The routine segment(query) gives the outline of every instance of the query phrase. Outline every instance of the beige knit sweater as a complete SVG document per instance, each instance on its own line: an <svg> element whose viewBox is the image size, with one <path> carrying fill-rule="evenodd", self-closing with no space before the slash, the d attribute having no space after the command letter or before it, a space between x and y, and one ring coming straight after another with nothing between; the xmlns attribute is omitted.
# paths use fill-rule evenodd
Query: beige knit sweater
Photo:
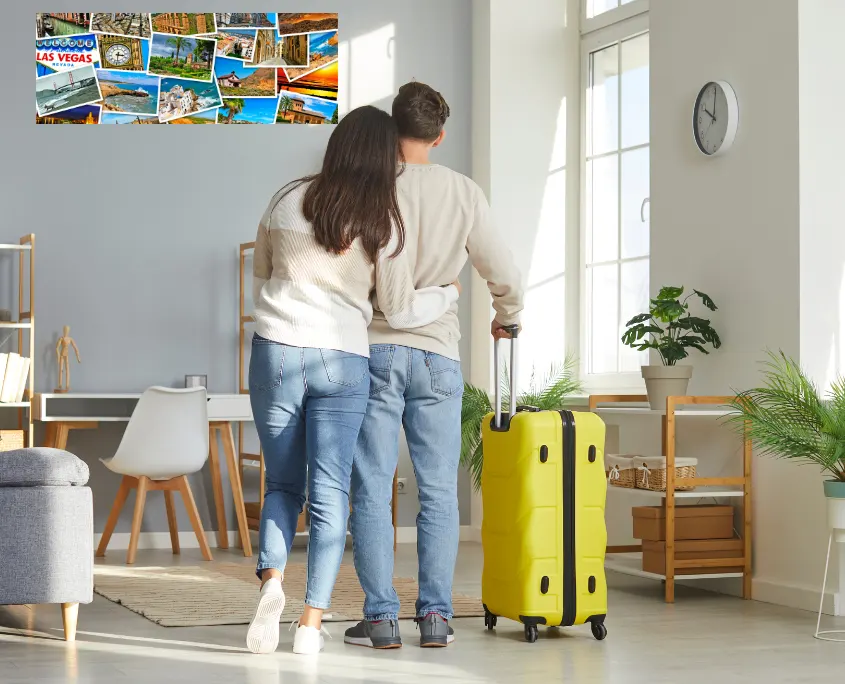
<svg viewBox="0 0 845 684"><path fill-rule="evenodd" d="M331 254L315 241L312 225L303 216L302 205L307 185L303 184L290 191L282 190L273 197L259 224L254 255L253 299L255 307L256 330L262 337L291 346L334 349L369 357L367 328L372 318L371 292L375 289L383 306L385 324L399 328L412 328L432 323L441 317L459 299L455 286L441 287L442 282L415 291L411 264L406 251L392 259L397 237L381 252L376 269L357 240L344 255Z"/></svg>
<svg viewBox="0 0 845 684"><path fill-rule="evenodd" d="M405 255L412 265L414 286L419 288L456 281L468 258L485 281L492 296L497 321L505 325L518 324L520 314L524 307L524 293L519 272L510 253L494 227L489 206L482 190L470 179L448 168L434 164L425 165L407 164L397 181L398 198L407 233ZM375 344L396 344L429 351L458 360L460 332L456 301L442 317L427 325L408 330L392 329L381 301L375 301L376 308L370 330L370 343Z"/></svg>

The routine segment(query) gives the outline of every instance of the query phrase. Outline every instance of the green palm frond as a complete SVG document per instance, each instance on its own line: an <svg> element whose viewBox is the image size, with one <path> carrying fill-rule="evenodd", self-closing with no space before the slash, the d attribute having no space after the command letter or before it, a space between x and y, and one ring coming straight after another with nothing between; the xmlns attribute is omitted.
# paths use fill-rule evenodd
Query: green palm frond
<svg viewBox="0 0 845 684"><path fill-rule="evenodd" d="M481 438L481 428L484 417L493 411L492 399L485 390L466 383L464 389L461 420L461 463L470 473L475 491L480 489L483 464L483 446ZM568 357L563 363L553 365L545 375L541 383L537 384L534 369L532 373L528 391L517 395L517 404L534 406L542 410L554 410L564 408L567 397L581 390L581 385L577 379L577 361L572 357ZM500 388L502 394L503 410L507 410L510 395L509 374L506 367L502 377Z"/></svg>
<svg viewBox="0 0 845 684"><path fill-rule="evenodd" d="M763 370L764 385L738 394L731 404L736 412L728 419L739 432L746 431L761 454L818 466L838 480L845 481L845 379L839 378L825 396L794 360L787 357L783 352L770 353Z"/></svg>

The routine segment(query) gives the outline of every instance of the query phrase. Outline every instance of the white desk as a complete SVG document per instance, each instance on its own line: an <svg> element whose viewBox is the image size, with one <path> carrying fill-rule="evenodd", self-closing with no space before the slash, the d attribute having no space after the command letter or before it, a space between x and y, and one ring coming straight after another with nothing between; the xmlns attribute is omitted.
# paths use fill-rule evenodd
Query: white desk
<svg viewBox="0 0 845 684"><path fill-rule="evenodd" d="M245 394L209 394L208 399L209 437L209 455L218 527L217 532L218 548L228 549L228 539L218 442L219 437L222 441L232 492L240 537L245 557L252 556L252 551L238 461L231 426L231 422L253 422L249 396ZM66 450L69 431L81 429L96 429L100 423L129 422L137 400L141 398L141 393L88 394L84 393L48 393L35 395L33 403L34 420L46 423L45 446ZM84 410L73 404L85 404Z"/></svg>

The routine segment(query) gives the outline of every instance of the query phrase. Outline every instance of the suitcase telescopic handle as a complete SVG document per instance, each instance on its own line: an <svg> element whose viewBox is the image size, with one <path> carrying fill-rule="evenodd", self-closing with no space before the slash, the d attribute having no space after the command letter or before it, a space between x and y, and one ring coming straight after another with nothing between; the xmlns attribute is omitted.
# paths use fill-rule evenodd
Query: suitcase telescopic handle
<svg viewBox="0 0 845 684"><path fill-rule="evenodd" d="M516 412L516 382L517 374L516 369L517 363L516 342L520 328L516 325L512 325L501 328L511 334L510 356L509 420ZM494 365L495 369L494 380L495 413L494 418L496 429L501 428L502 397L501 386L501 366L499 358L500 339L496 339L494 343Z"/></svg>

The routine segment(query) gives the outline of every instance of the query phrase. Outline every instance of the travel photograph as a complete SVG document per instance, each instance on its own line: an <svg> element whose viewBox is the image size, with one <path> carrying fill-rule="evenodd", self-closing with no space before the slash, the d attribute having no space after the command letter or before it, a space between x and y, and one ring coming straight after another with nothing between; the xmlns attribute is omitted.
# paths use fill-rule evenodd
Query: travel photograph
<svg viewBox="0 0 845 684"><path fill-rule="evenodd" d="M161 123L156 115L147 115L112 112L104 112L101 118L100 124L117 125L149 125L153 124L157 125L161 125Z"/></svg>
<svg viewBox="0 0 845 684"><path fill-rule="evenodd" d="M93 65L90 65L76 69L36 78L35 86L36 90L36 108L39 115L53 114L82 105L99 102L102 98Z"/></svg>
<svg viewBox="0 0 845 684"><path fill-rule="evenodd" d="M252 66L269 66L274 67L290 65L305 65L309 64L308 36L281 36L273 29L258 29L252 60L248 63Z"/></svg>
<svg viewBox="0 0 845 684"><path fill-rule="evenodd" d="M338 31L329 31L308 35L310 59L308 66L304 68L286 68L288 78L293 81L321 67L337 61L338 57Z"/></svg>
<svg viewBox="0 0 845 684"><path fill-rule="evenodd" d="M120 13L93 13L91 20L91 30L96 32L117 35L122 35L143 38L149 38L151 34L151 17L149 13L132 13L122 12Z"/></svg>
<svg viewBox="0 0 845 684"><path fill-rule="evenodd" d="M150 56L150 40L125 36L97 34L98 39L100 68L143 72L147 70Z"/></svg>
<svg viewBox="0 0 845 684"><path fill-rule="evenodd" d="M277 70L270 68L253 68L245 66L242 61L226 58L217 58L215 66L215 76L222 95L240 97L276 97L276 90Z"/></svg>
<svg viewBox="0 0 845 684"><path fill-rule="evenodd" d="M56 12L52 13L40 12L36 14L36 38L80 35L90 33L91 13L72 12Z"/></svg>
<svg viewBox="0 0 845 684"><path fill-rule="evenodd" d="M195 114L169 121L167 125L213 125L217 123L217 109L214 108Z"/></svg>
<svg viewBox="0 0 845 684"><path fill-rule="evenodd" d="M206 83L174 78L164 78L161 83L159 99L158 115L161 121L168 121L186 116L197 114L221 106L222 102L216 82Z"/></svg>
<svg viewBox="0 0 845 684"><path fill-rule="evenodd" d="M157 113L157 105L159 97L160 78L149 74L120 71L98 70L97 73L103 97L103 107L105 112L120 112L153 115Z"/></svg>
<svg viewBox="0 0 845 684"><path fill-rule="evenodd" d="M169 13L152 13L152 23L154 32L182 35L214 34L217 30L214 13L195 13L171 12Z"/></svg>
<svg viewBox="0 0 845 684"><path fill-rule="evenodd" d="M276 99L260 98L224 98L222 107L218 111L218 124L273 124L275 119L278 104Z"/></svg>
<svg viewBox="0 0 845 684"><path fill-rule="evenodd" d="M83 105L55 114L50 114L42 117L36 114L36 124L96 124L101 123L101 108L97 105Z"/></svg>
<svg viewBox="0 0 845 684"><path fill-rule="evenodd" d="M338 29L338 13L278 13L278 30L281 35L308 33L325 31Z"/></svg>
<svg viewBox="0 0 845 684"><path fill-rule="evenodd" d="M171 76L206 82L212 81L216 47L215 41L206 39L155 33L153 37L150 51L149 72L162 76Z"/></svg>
<svg viewBox="0 0 845 684"><path fill-rule="evenodd" d="M252 60L256 41L256 29L229 29L220 31L207 37L216 41L216 53L218 57L224 57L249 62Z"/></svg>
<svg viewBox="0 0 845 684"><path fill-rule="evenodd" d="M226 28L276 28L277 22L276 13L259 13L216 13L216 18L218 30Z"/></svg>
<svg viewBox="0 0 845 684"><path fill-rule="evenodd" d="M277 81L280 94L284 91L312 96L323 99L336 101L338 94L338 62L335 61L292 82L288 79L285 69L278 69Z"/></svg>
<svg viewBox="0 0 845 684"><path fill-rule="evenodd" d="M92 33L77 36L48 38L35 40L37 76L41 76L57 72L75 69L88 64L98 66L100 58L96 36Z"/></svg>
<svg viewBox="0 0 845 684"><path fill-rule="evenodd" d="M338 107L336 103L322 100L306 95L299 94L295 95L282 94L279 100L279 105L276 118L276 123L281 124L332 124L338 122Z"/></svg>

